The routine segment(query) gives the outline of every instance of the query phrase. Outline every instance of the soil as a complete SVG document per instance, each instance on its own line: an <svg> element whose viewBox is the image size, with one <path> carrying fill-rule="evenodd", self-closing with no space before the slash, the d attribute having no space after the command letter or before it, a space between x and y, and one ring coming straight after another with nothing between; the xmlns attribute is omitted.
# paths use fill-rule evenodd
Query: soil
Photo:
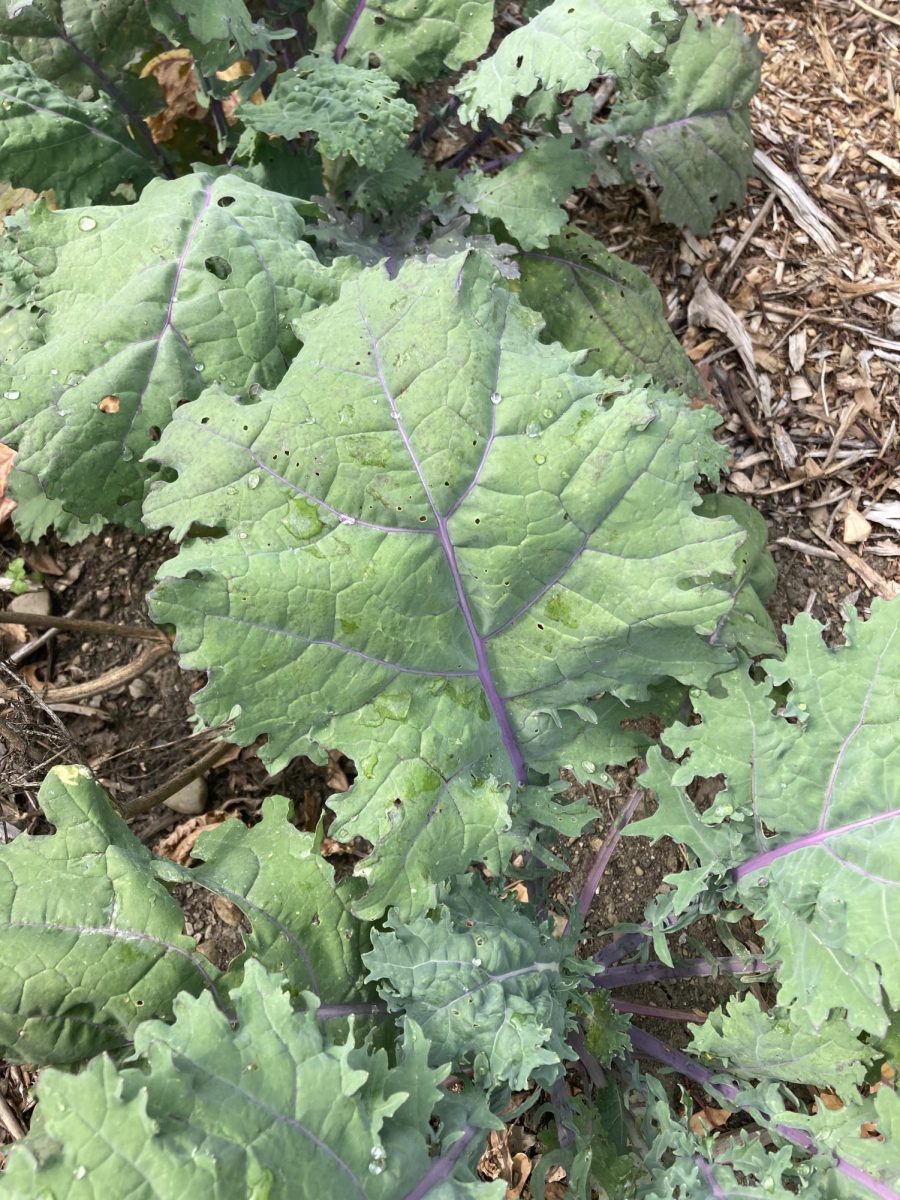
<svg viewBox="0 0 900 1200"><path fill-rule="evenodd" d="M746 23L760 33L767 58L754 116L758 145L801 183L813 202L839 230L837 254L827 254L796 221L780 195L763 214L773 188L763 174L752 178L746 205L720 219L708 238L693 238L655 223L647 199L633 192L584 190L571 205L572 220L648 271L663 291L671 324L707 378L734 469L724 486L755 504L767 519L780 580L768 608L779 625L805 609L826 624L828 638L839 638L842 606L849 601L865 611L876 595L890 594L900 576L900 550L892 530L873 523L862 541L848 536L848 506L859 512L898 493L896 362L900 362L900 248L888 231L900 215L900 190L882 156L891 154L889 54L898 55L900 33L842 0L809 0L800 7L784 2L740 8ZM47 831L36 798L41 779L55 762L85 762L118 800L133 801L161 787L203 756L210 743L196 725L190 699L204 681L168 654L130 682L67 705L44 702L40 687L83 683L136 659L145 647L119 637L57 632L15 670L0 669L0 684L16 687L16 702L0 706L0 836ZM119 624L149 625L145 596L160 565L174 550L166 538L110 529L73 548L49 538L37 546L22 546L8 524L0 532L0 575L17 555L41 574L54 612ZM206 773L207 810L253 822L264 797L280 792L295 801L297 825L310 830L329 818L324 799L352 782L353 766L338 755L323 767L300 757L277 776L269 777L251 746ZM617 922L638 922L667 875L687 865L684 851L673 842L624 837L608 867L582 936L586 956L605 944ZM242 950L240 918L199 888L182 893L186 931L195 933L212 959L222 966ZM572 865L555 898L573 898L627 795L635 770L618 773L616 791L591 790L598 817L595 830L561 848ZM753 370L725 335L689 320L691 296L699 278L709 279L749 333L754 355ZM728 986L720 980L696 980L630 990L622 999L706 1011L722 1001ZM189 834L195 820L161 806L134 823L136 834L154 848L168 835ZM30 1072L8 1066L0 1074L0 1089L19 1117L28 1120ZM645 1027L676 1043L686 1038L684 1026L650 1020ZM695 931L712 954L728 953L710 922ZM763 213L736 265L722 274L730 253L759 214ZM445 126L439 135L444 158L462 143L462 132ZM516 146L498 137L478 151L487 160ZM697 4L697 13L722 15L733 5ZM738 936L756 953L753 928L737 928ZM10 1137L0 1122L0 1143Z"/></svg>

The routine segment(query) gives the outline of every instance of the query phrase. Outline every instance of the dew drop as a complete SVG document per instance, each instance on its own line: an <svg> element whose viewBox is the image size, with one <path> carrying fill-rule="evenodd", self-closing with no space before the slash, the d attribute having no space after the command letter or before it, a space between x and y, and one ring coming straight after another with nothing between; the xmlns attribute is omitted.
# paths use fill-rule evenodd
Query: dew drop
<svg viewBox="0 0 900 1200"><path fill-rule="evenodd" d="M13 390L3 392L5 400L14 401L19 399L21 394L19 391Z"/></svg>
<svg viewBox="0 0 900 1200"><path fill-rule="evenodd" d="M77 372L72 372L67 377L65 382L68 387L73 387L83 382L86 377L85 373Z"/></svg>
<svg viewBox="0 0 900 1200"><path fill-rule="evenodd" d="M547 462L546 456L542 454L538 454L534 456L534 462L540 466Z"/></svg>
<svg viewBox="0 0 900 1200"><path fill-rule="evenodd" d="M540 432L540 428L538 424L534 422L529 422L526 426L525 431L526 435L531 438L537 437Z"/></svg>
<svg viewBox="0 0 900 1200"><path fill-rule="evenodd" d="M584 770L589 773L593 773L596 769L596 765L593 761L585 760L582 764Z"/></svg>
<svg viewBox="0 0 900 1200"><path fill-rule="evenodd" d="M553 410L549 408L542 409L542 416L548 420L552 419L554 415Z"/></svg>
<svg viewBox="0 0 900 1200"><path fill-rule="evenodd" d="M242 540L246 540L248 536L247 532L242 530L239 534L239 539Z"/></svg>
<svg viewBox="0 0 900 1200"><path fill-rule="evenodd" d="M491 393L491 404L497 405L501 403L502 399L502 395L495 391Z"/></svg>
<svg viewBox="0 0 900 1200"><path fill-rule="evenodd" d="M237 488L233 486L228 486L226 489L226 494L231 495L235 495L237 492Z"/></svg>
<svg viewBox="0 0 900 1200"><path fill-rule="evenodd" d="M251 397L255 397L259 396L262 390L262 385L257 382L253 382L249 387L248 392Z"/></svg>
<svg viewBox="0 0 900 1200"><path fill-rule="evenodd" d="M80 1181L86 1177L87 1171L86 1167L84 1165L80 1165L73 1171L73 1176L75 1179Z"/></svg>
<svg viewBox="0 0 900 1200"><path fill-rule="evenodd" d="M252 490L257 488L260 483L260 479L259 475L254 473L248 476L247 483L248 487Z"/></svg>
<svg viewBox="0 0 900 1200"><path fill-rule="evenodd" d="M85 232L89 232L95 229L97 226L96 220L89 216L85 215L79 219L78 224L79 229Z"/></svg>
<svg viewBox="0 0 900 1200"><path fill-rule="evenodd" d="M205 369L205 363L195 363L194 370L199 373Z"/></svg>
<svg viewBox="0 0 900 1200"><path fill-rule="evenodd" d="M56 368L51 368L49 374L54 377L59 375L59 370Z"/></svg>
<svg viewBox="0 0 900 1200"><path fill-rule="evenodd" d="M387 1156L383 1146L377 1145L371 1148L370 1156L373 1161L385 1161Z"/></svg>
<svg viewBox="0 0 900 1200"><path fill-rule="evenodd" d="M367 1168L372 1175L378 1176L384 1172L384 1167L380 1162L372 1161Z"/></svg>
<svg viewBox="0 0 900 1200"><path fill-rule="evenodd" d="M341 524L348 525L353 525L356 523L356 519L348 515L342 514L339 519Z"/></svg>
<svg viewBox="0 0 900 1200"><path fill-rule="evenodd" d="M482 965L482 961L479 957L475 957L471 960L473 967L479 967Z"/></svg>

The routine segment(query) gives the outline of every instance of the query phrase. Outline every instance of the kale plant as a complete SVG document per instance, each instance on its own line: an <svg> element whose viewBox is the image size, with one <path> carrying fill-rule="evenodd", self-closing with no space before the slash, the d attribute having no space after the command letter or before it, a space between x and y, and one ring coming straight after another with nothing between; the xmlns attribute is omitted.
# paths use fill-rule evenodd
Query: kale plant
<svg viewBox="0 0 900 1200"><path fill-rule="evenodd" d="M751 159L749 107L760 57L735 20L699 23L670 0L531 0L511 30L489 0L268 0L7 0L0 9L0 171L27 201L0 237L0 436L18 450L11 486L21 535L78 539L107 523L170 531L179 551L162 569L150 605L186 665L209 673L196 712L277 770L302 753L320 762L337 746L357 765L351 790L330 800L330 835L366 847L354 875L338 879L320 852L323 834L297 831L286 799L271 796L253 828L231 819L200 837L189 869L153 855L131 833L116 802L80 766L55 767L39 794L53 831L0 846L0 1054L42 1067L36 1116L0 1181L8 1197L319 1197L417 1200L504 1196L476 1170L487 1136L528 1112L545 1148L529 1186L538 1200L555 1165L579 1197L900 1196L900 1106L896 1092L900 815L892 788L899 761L900 600L848 618L844 646L830 648L806 615L788 629L786 653L763 607L775 580L760 516L714 489L726 462L702 382L670 331L651 282L569 220L563 205L577 187L637 184L665 219L704 233L720 210L742 199ZM689 859L645 915L589 960L579 953L585 916L622 831L676 837ZM566 788L640 759L647 764L561 928L549 912L564 841L590 827L594 810ZM711 975L731 980L730 998L678 1049L645 1031L623 987ZM176 887L201 887L241 910L244 951L218 968L184 932ZM193 116L164 138L157 67L188 69ZM733 1114L721 1135L694 1133L688 1081ZM464 120L471 138L444 163L428 154L434 132ZM712 922L729 954L685 957L698 921ZM481 154L502 121L521 150L497 161ZM588 90L601 75L615 103L604 120ZM720 778L712 805L697 804L696 781ZM763 945L760 956L733 933L739 921Z"/></svg>

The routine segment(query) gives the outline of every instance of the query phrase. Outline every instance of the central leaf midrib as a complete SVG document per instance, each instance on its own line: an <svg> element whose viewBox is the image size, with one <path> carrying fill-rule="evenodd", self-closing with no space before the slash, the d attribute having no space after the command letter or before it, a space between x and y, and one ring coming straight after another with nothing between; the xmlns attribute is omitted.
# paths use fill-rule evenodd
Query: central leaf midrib
<svg viewBox="0 0 900 1200"><path fill-rule="evenodd" d="M360 317L371 344L377 380L388 402L391 414L436 522L437 534L450 573L460 610L468 630L477 662L477 675L499 730L501 740L512 765L517 783L524 784L527 779L527 771L523 755L504 701L500 694L489 663L485 638L478 631L462 579L446 517L439 510L413 448L385 374L380 354L379 337L373 331L360 305Z"/></svg>

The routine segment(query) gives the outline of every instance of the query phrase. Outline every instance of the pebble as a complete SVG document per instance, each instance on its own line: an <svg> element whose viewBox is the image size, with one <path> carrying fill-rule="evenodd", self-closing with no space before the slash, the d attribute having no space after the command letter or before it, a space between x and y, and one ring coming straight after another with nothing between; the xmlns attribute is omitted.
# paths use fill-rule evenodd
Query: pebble
<svg viewBox="0 0 900 1200"><path fill-rule="evenodd" d="M205 779L199 778L190 782L164 802L165 806L180 814L192 816L199 815L205 811L207 799L207 785Z"/></svg>
<svg viewBox="0 0 900 1200"><path fill-rule="evenodd" d="M27 592L13 598L8 607L7 611L32 614L49 615L51 611L51 596L47 589L42 588Z"/></svg>

